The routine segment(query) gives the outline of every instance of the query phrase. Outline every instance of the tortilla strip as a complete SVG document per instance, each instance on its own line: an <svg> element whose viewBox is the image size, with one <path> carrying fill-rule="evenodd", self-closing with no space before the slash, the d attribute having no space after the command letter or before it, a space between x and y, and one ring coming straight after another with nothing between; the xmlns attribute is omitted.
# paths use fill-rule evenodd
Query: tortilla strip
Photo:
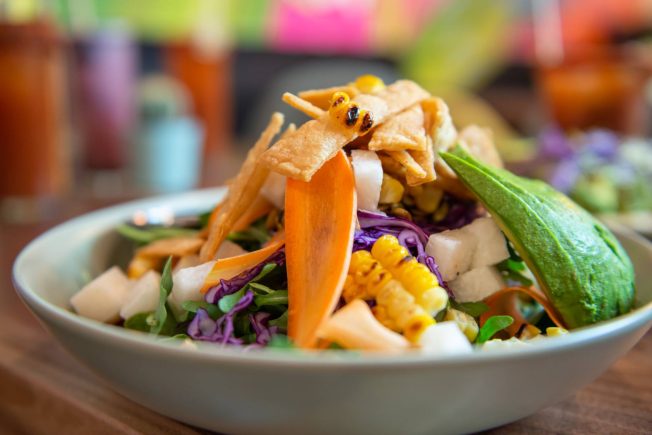
<svg viewBox="0 0 652 435"><path fill-rule="evenodd" d="M196 254L204 243L204 239L199 237L188 237L184 236L163 239L155 241L137 250L134 256L128 265L127 272L130 279L137 279L149 270L154 270L159 269L165 259L170 256L179 257Z"/></svg>
<svg viewBox="0 0 652 435"><path fill-rule="evenodd" d="M274 171L298 180L309 181L317 170L347 144L359 136L358 130L354 128L347 128L326 114L319 119L306 122L293 134L278 141L260 157L262 164ZM428 93L412 81L400 80L378 92L374 94L362 94L351 100L362 110L366 110L373 115L374 125L380 125L392 116L428 97Z"/></svg>
<svg viewBox="0 0 652 435"><path fill-rule="evenodd" d="M213 260L221 243L232 229L237 220L251 204L258 194L270 171L260 164L259 160L276 134L281 130L284 118L281 113L276 112L272 116L268 125L256 143L249 152L246 159L228 192L219 210L219 214L211 224L208 238L202 247L200 253L200 258L202 262Z"/></svg>
<svg viewBox="0 0 652 435"><path fill-rule="evenodd" d="M427 172L419 165L408 151L402 150L400 151L386 151L387 154L403 166L406 170L406 177L411 176L415 179L423 179L427 176Z"/></svg>
<svg viewBox="0 0 652 435"><path fill-rule="evenodd" d="M426 131L424 127L424 114L421 105L417 104L397 114L375 130L369 144L369 150L377 151L380 150L390 151L413 150L426 151Z"/></svg>
<svg viewBox="0 0 652 435"><path fill-rule="evenodd" d="M437 178L434 165L435 163L434 147L431 139L428 135L426 138L426 149L422 151L412 150L408 151L408 152L425 172L425 176L420 178L416 177L409 172L406 175L406 180L408 185L413 186L433 181Z"/></svg>
<svg viewBox="0 0 652 435"><path fill-rule="evenodd" d="M292 107L302 112L306 115L310 117L315 119L319 118L324 115L325 111L305 100L291 93L287 92L283 94L282 99L283 101Z"/></svg>
<svg viewBox="0 0 652 435"><path fill-rule="evenodd" d="M432 123L428 133L430 134L433 140L435 155L440 151L446 151L454 147L457 142L457 131L454 126L452 120L448 107L441 98L434 97L422 102L423 111L432 117ZM453 170L441 159L436 158L435 167L437 175L445 176L451 179L456 179L457 177Z"/></svg>
<svg viewBox="0 0 652 435"><path fill-rule="evenodd" d="M399 179L404 179L406 171L404 167L394 159L388 155L378 151L377 155L381 161L382 167L384 172L395 177Z"/></svg>
<svg viewBox="0 0 652 435"><path fill-rule="evenodd" d="M468 149L470 153L481 161L487 164L495 167L502 168L503 164L502 160L496 149L493 139L493 135L491 130L474 125L469 125L460 132L458 139L461 145Z"/></svg>
<svg viewBox="0 0 652 435"><path fill-rule="evenodd" d="M359 94L358 89L352 85L345 85L343 86L338 86L322 89L307 90L305 91L299 92L298 96L304 100L323 110L329 110L332 95L336 92L345 92L352 98Z"/></svg>

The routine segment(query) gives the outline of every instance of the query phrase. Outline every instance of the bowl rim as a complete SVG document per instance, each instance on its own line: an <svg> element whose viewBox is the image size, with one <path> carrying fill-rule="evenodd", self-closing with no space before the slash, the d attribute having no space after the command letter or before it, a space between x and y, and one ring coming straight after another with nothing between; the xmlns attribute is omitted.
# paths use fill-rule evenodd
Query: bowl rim
<svg viewBox="0 0 652 435"><path fill-rule="evenodd" d="M639 328L652 325L652 300L628 313L600 323L580 328L562 336L546 339L528 346L518 346L492 351L475 351L469 354L446 356L431 355L417 351L397 354L346 351L312 352L276 349L253 349L249 350L200 342L193 346L183 346L181 340L177 343L162 341L142 332L128 330L115 325L105 324L83 317L50 302L36 293L20 274L21 265L51 237L110 213L128 215L130 210L172 203L195 196L200 199L223 194L225 187L196 190L178 194L149 197L103 208L76 217L53 227L38 236L26 245L15 259L12 270L12 282L21 300L27 305L37 318L47 325L51 322L57 323L69 331L74 330L76 334L91 335L119 346L135 346L173 358L187 358L198 361L303 369L315 368L336 370L344 368L373 369L394 367L399 369L429 366L474 365L486 362L536 358L587 347L612 338L629 333ZM612 228L621 235L645 246L652 252L652 243L632 231L618 225Z"/></svg>

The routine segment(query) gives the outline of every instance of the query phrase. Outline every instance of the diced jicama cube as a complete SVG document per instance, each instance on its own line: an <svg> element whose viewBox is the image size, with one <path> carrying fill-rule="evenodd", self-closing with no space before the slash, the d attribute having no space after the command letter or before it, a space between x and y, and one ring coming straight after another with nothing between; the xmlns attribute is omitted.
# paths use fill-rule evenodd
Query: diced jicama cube
<svg viewBox="0 0 652 435"><path fill-rule="evenodd" d="M382 183L383 175L382 165L380 160L374 151L362 150L351 150L351 157L355 180L358 208L361 209L373 211L377 210Z"/></svg>
<svg viewBox="0 0 652 435"><path fill-rule="evenodd" d="M286 176L270 171L270 172L265 182L261 188L260 193L277 208L283 210L285 206L285 200Z"/></svg>
<svg viewBox="0 0 652 435"><path fill-rule="evenodd" d="M449 286L457 302L472 302L479 301L487 297L503 287L504 287L504 282L499 272L493 267L486 266L469 271L461 275L456 279L448 283Z"/></svg>
<svg viewBox="0 0 652 435"><path fill-rule="evenodd" d="M119 314L122 306L129 291L130 283L125 274L115 265L85 286L76 294L70 300L71 304L77 313L85 317L93 319L101 322L112 323L119 320Z"/></svg>
<svg viewBox="0 0 652 435"><path fill-rule="evenodd" d="M181 312L181 304L186 301L198 301L202 299L203 295L200 291L208 274L214 266L215 261L210 261L194 267L185 268L180 270L173 275L173 288L168 299L168 301L176 313Z"/></svg>
<svg viewBox="0 0 652 435"><path fill-rule="evenodd" d="M227 258L235 256L242 255L248 252L242 248L237 244L228 240L224 240L220 246L216 254L216 258L220 259L223 258Z"/></svg>
<svg viewBox="0 0 652 435"><path fill-rule="evenodd" d="M456 279L458 275L466 272L470 269L476 249L477 241L473 234L467 232L461 229L456 230L450 230L431 235L426 246L426 252L435 259L444 280L449 281Z"/></svg>
<svg viewBox="0 0 652 435"><path fill-rule="evenodd" d="M491 217L482 217L475 220L471 223L463 228L463 231L473 235L477 241L476 248L471 265L471 269L487 266L495 265L509 257L509 253L504 235Z"/></svg>
<svg viewBox="0 0 652 435"><path fill-rule="evenodd" d="M458 355L471 353L473 349L467 338L455 322L449 321L433 324L425 330L419 338L418 343L424 353L436 355Z"/></svg>
<svg viewBox="0 0 652 435"><path fill-rule="evenodd" d="M160 292L160 274L155 271L149 271L139 279L138 279L130 290L120 311L120 315L123 319L127 319L138 313L150 312L155 310L158 304Z"/></svg>

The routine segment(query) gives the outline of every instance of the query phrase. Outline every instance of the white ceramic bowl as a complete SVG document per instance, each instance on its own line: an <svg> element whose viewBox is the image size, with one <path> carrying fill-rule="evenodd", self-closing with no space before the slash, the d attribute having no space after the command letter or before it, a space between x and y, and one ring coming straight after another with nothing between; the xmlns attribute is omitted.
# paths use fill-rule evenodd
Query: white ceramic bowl
<svg viewBox="0 0 652 435"><path fill-rule="evenodd" d="M14 281L19 294L52 333L71 353L111 384L119 393L160 413L190 424L226 433L257 434L321 434L343 433L394 434L455 433L478 431L520 419L558 401L595 379L639 340L652 324L652 245L630 233L618 231L618 236L634 261L638 280L638 308L625 316L523 349L511 349L498 353L478 353L461 357L437 358L423 355L375 356L337 352L319 355L277 350L244 352L207 345L195 350L156 341L149 336L82 318L69 311L68 300L88 278L102 272L114 259L119 237L111 230L140 210L163 216L171 209L180 215L204 210L219 200L223 190L210 190L133 202L88 214L52 229L27 246L14 264Z"/></svg>

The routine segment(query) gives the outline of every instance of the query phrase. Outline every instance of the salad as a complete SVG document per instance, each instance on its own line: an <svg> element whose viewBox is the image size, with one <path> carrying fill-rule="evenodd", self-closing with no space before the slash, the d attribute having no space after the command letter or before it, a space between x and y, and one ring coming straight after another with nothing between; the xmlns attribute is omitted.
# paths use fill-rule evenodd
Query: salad
<svg viewBox="0 0 652 435"><path fill-rule="evenodd" d="M565 196L544 183L520 178L504 170L490 132L475 125L457 131L445 102L433 96L412 81L400 80L387 86L377 77L367 75L343 86L282 95L285 102L313 118L300 126L283 126L283 114L274 113L221 202L196 219L173 226L121 225L116 231L135 243L135 251L125 273L115 265L86 285L70 299L72 307L82 316L159 336L245 348L284 347L392 352L418 351L443 355L529 344L626 313L632 308L635 288L631 261L610 231Z"/></svg>

